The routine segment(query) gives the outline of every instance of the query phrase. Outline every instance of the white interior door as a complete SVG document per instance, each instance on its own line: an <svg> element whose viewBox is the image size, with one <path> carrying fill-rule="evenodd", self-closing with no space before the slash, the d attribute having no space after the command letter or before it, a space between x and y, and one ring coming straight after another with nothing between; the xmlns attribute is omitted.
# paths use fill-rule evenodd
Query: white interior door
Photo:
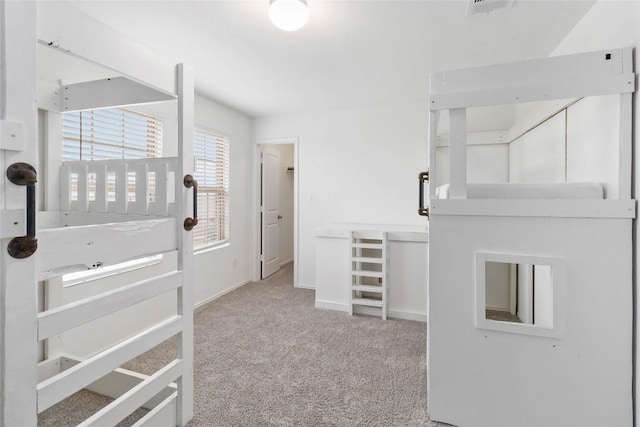
<svg viewBox="0 0 640 427"><path fill-rule="evenodd" d="M280 153L276 148L264 147L262 154L262 206L261 210L262 214L262 240L261 275L263 279L271 275L280 269L279 251L279 219L281 218L278 210L279 200L279 187Z"/></svg>

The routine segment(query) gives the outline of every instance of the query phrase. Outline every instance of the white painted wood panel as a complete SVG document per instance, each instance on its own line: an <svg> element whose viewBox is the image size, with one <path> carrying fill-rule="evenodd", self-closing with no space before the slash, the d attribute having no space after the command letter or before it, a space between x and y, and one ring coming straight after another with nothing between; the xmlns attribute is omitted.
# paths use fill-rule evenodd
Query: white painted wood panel
<svg viewBox="0 0 640 427"><path fill-rule="evenodd" d="M26 231L26 213L25 209L6 209L0 211L0 238L5 239L25 235Z"/></svg>
<svg viewBox="0 0 640 427"><path fill-rule="evenodd" d="M135 208L133 213L141 215L148 215L149 203L148 170L148 164L144 163L140 163L134 168L135 174Z"/></svg>
<svg viewBox="0 0 640 427"><path fill-rule="evenodd" d="M182 328L183 320L181 316L175 316L90 358L85 360L56 376L39 383L37 387L38 395L38 414L57 403L96 380L112 371L124 363L141 354L180 332Z"/></svg>
<svg viewBox="0 0 640 427"><path fill-rule="evenodd" d="M193 395L194 391L193 378L193 350L194 346L193 337L194 278L193 249L193 232L188 232L184 230L182 218L194 217L193 206L194 191L185 187L182 179L188 174L193 174L194 162L193 134L194 126L194 77L192 68L180 63L176 68L178 100L178 148L179 160L176 165L175 176L175 214L178 220L175 224L175 233L178 237L178 253L177 266L183 273L183 284L177 292L177 312L182 318L181 330L178 339L178 357L183 363L183 371L177 382L178 388L177 413L176 422L177 426L185 426L193 417Z"/></svg>
<svg viewBox="0 0 640 427"><path fill-rule="evenodd" d="M137 422L131 427L174 427L176 418L176 409L177 393L175 393L166 399Z"/></svg>
<svg viewBox="0 0 640 427"><path fill-rule="evenodd" d="M576 80L620 75L624 73L623 64L627 62L632 63L632 55L631 48L613 49L522 61L464 69L452 70L436 74L437 78L433 87L438 92L473 90L479 88L508 88L513 92L518 92L517 86L535 83L544 83L569 79ZM611 58L607 59L605 54L610 54Z"/></svg>
<svg viewBox="0 0 640 427"><path fill-rule="evenodd" d="M461 215L500 216L548 217L587 218L634 218L636 214L636 201L624 200L548 199L520 199L516 200L502 199L479 199L453 200L431 199L431 215Z"/></svg>
<svg viewBox="0 0 640 427"><path fill-rule="evenodd" d="M156 90L146 85L124 77L111 77L106 79L68 84L59 87L61 112L68 112L128 105L174 100L175 95Z"/></svg>
<svg viewBox="0 0 640 427"><path fill-rule="evenodd" d="M124 394L89 418L83 422L77 427L86 427L96 425L115 425L121 421L143 404L165 388L169 384L182 374L182 362L179 360L174 360Z"/></svg>
<svg viewBox="0 0 640 427"><path fill-rule="evenodd" d="M465 92L454 92L439 94L432 92L430 105L432 109L438 109L487 106L525 102L543 101L548 99L573 98L589 95L594 96L615 93L632 93L635 89L635 79L632 73L606 77L582 78L570 78L565 80L545 82L536 84L524 84L517 87L509 86L497 87L489 89L481 89Z"/></svg>
<svg viewBox="0 0 640 427"><path fill-rule="evenodd" d="M545 218L542 227L540 218L504 218L435 215L431 217L429 267L429 332L428 336L429 384L429 409L432 419L457 425L498 426L582 425L587 426L614 425L631 425L631 329L632 325L631 282L631 220L625 219ZM565 325L559 338L532 337L510 333L477 329L474 320L474 258L481 251L556 257L564 263L566 274L563 289L565 305L557 308Z"/></svg>
<svg viewBox="0 0 640 427"><path fill-rule="evenodd" d="M450 144L449 148L450 152L449 165L450 198L455 199L466 199L467 195L467 147L466 143L467 139L467 120L466 109L462 108L460 109L452 109L449 111L450 125Z"/></svg>
<svg viewBox="0 0 640 427"><path fill-rule="evenodd" d="M553 324L553 313L554 309L553 292L553 272L551 267L547 265L535 265L534 278L534 321L536 326L551 328Z"/></svg>
<svg viewBox="0 0 640 427"><path fill-rule="evenodd" d="M168 218L142 221L135 221L78 227L72 227L43 230L39 231L39 247L38 270L41 280L51 276L75 269L95 268L101 265L111 265L128 260L164 252L172 251L177 248L176 223L176 218ZM118 250L114 250L114 242L117 242Z"/></svg>
<svg viewBox="0 0 640 427"><path fill-rule="evenodd" d="M520 264L517 270L517 274L518 292L517 290L518 306L517 315L523 324L533 324L533 277L532 266L528 264Z"/></svg>
<svg viewBox="0 0 640 427"><path fill-rule="evenodd" d="M88 322L128 307L179 287L182 283L182 272L171 272L135 283L104 293L42 312L38 316L39 341L45 339Z"/></svg>
<svg viewBox="0 0 640 427"><path fill-rule="evenodd" d="M117 399L148 378L150 376L119 368L101 378L85 387L85 389L99 395L108 397L113 399ZM175 383L171 383L152 398L142 404L142 408L152 410L170 396L175 395L177 387ZM173 420L175 426L175 416Z"/></svg>
<svg viewBox="0 0 640 427"><path fill-rule="evenodd" d="M123 34L114 30L105 24L83 13L70 5L59 2L42 2L38 4L37 13L41 17L38 21L37 36L41 44L46 45L52 44L52 48L71 55L81 57L93 63L104 65L137 81L143 82L168 94L174 94L176 90L176 76L174 64L154 51L134 41Z"/></svg>
<svg viewBox="0 0 640 427"><path fill-rule="evenodd" d="M35 388L37 372L38 346L36 339L36 325L34 321L37 304L36 297L35 256L19 260L11 258L6 249L11 239L2 239L0 243L0 340L0 426L36 426L36 399ZM0 95L0 119L20 123L23 130L23 151L0 150L0 209L25 209L25 187L12 184L6 179L5 172L8 166L16 162L26 162L33 166L41 173L37 150L37 111L35 99L37 88L36 21L36 3L1 0L0 5Z"/></svg>
<svg viewBox="0 0 640 427"><path fill-rule="evenodd" d="M635 79L630 70L633 59L632 48L624 48L524 61L436 73L431 79L430 90L430 109L444 109L515 103L618 93L631 93L635 88Z"/></svg>

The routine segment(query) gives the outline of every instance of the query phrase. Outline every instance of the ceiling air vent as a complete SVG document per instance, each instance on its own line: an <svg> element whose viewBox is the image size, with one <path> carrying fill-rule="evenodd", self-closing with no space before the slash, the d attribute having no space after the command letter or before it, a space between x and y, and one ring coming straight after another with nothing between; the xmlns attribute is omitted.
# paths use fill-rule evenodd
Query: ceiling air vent
<svg viewBox="0 0 640 427"><path fill-rule="evenodd" d="M487 13L497 9L503 8L507 8L512 7L515 0L469 0L469 3L467 11L467 15L478 14L483 13Z"/></svg>

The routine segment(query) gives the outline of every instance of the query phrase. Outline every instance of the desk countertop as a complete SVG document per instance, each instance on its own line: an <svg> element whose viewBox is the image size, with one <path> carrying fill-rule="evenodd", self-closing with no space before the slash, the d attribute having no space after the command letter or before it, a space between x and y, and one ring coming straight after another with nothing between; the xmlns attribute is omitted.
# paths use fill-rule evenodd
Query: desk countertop
<svg viewBox="0 0 640 427"><path fill-rule="evenodd" d="M428 225L423 226L395 224L374 224L352 223L338 223L336 224L327 224L316 228L316 236L323 238L349 238L349 232L353 230L368 231L372 230L379 231L386 231L388 240L393 241L424 242L428 242Z"/></svg>

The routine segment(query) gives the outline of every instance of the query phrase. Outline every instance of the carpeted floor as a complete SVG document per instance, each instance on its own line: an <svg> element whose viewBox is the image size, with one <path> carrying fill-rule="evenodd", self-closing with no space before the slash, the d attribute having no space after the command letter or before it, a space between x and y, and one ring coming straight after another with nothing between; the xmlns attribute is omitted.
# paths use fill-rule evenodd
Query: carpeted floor
<svg viewBox="0 0 640 427"><path fill-rule="evenodd" d="M383 321L378 318L359 316L350 317L344 313L314 308L314 291L292 288L292 265L261 282L248 284L199 309L195 316L195 418L188 426L444 426L429 420L426 410L426 370L425 365L426 325L418 322L391 320ZM175 341L169 341L123 366L138 372L151 374L175 357Z"/></svg>

